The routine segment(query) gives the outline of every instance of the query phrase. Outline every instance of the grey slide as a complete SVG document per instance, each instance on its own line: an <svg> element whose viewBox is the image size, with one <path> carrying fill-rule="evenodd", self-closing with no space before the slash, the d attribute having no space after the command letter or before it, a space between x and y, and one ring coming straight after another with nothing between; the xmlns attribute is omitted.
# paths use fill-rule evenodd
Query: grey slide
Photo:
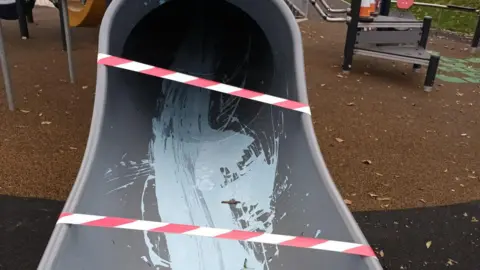
<svg viewBox="0 0 480 270"><path fill-rule="evenodd" d="M65 212L129 218L312 237L366 244L366 240L335 187L320 153L309 115L265 104L112 67L98 66L95 105L88 143L78 177L64 208ZM291 12L282 0L172 0L165 3L147 0L113 0L104 17L100 31L99 52L121 57L281 97L308 103L300 31ZM61 224L56 226L38 269L79 270L165 269L180 270L281 270L308 270L312 269L345 270L382 269L376 259L332 252L199 237ZM239 201L236 205L220 203L231 199Z"/></svg>

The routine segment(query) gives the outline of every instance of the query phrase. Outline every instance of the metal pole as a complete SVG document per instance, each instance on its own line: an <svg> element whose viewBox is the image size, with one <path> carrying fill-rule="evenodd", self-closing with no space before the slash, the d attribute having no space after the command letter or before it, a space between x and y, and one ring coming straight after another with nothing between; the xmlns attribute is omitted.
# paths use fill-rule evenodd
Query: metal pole
<svg viewBox="0 0 480 270"><path fill-rule="evenodd" d="M71 36L69 23L69 19L67 7L67 1L65 0L59 0L62 1L61 5L61 11L59 11L63 13L63 24L65 33L67 49L67 54L69 70L70 81L71 83L75 83L75 79L73 67L72 51L71 40Z"/></svg>
<svg viewBox="0 0 480 270"><path fill-rule="evenodd" d="M27 20L25 10L25 4L24 0L16 0L16 8L18 16L18 20L21 36L22 39L28 39L29 37L29 33L27 24Z"/></svg>
<svg viewBox="0 0 480 270"><path fill-rule="evenodd" d="M478 46L479 48L480 38L480 14L479 14L476 28L473 39L472 38L472 42L471 49L472 53L475 53L477 49Z"/></svg>
<svg viewBox="0 0 480 270"><path fill-rule="evenodd" d="M61 40L62 44L62 49L63 51L67 51L66 39L65 34L65 27L63 23L63 14L61 6L62 5L62 1L59 1L58 4L58 8L60 23Z"/></svg>
<svg viewBox="0 0 480 270"><path fill-rule="evenodd" d="M380 6L380 15L383 16L389 16L390 9L391 3L393 1L389 0L382 0Z"/></svg>
<svg viewBox="0 0 480 270"><path fill-rule="evenodd" d="M346 22L348 18L344 17L331 17L323 11L316 1L317 0L310 0L310 2L314 7L316 11L320 14L323 19L329 22Z"/></svg>
<svg viewBox="0 0 480 270"><path fill-rule="evenodd" d="M351 71L352 67L355 47L357 36L358 30L359 16L361 5L361 0L353 0L351 6L351 19L347 27L347 31L345 44L344 49L344 55L342 67L342 71L347 74Z"/></svg>
<svg viewBox="0 0 480 270"><path fill-rule="evenodd" d="M31 10L30 7L27 7L26 14L26 19L28 23L34 23L33 12L33 7Z"/></svg>
<svg viewBox="0 0 480 270"><path fill-rule="evenodd" d="M0 61L3 77L4 79L5 89L7 100L8 106L10 111L13 111L14 109L13 95L12 92L10 75L6 58L6 55L4 47L3 31L1 21L0 19Z"/></svg>
<svg viewBox="0 0 480 270"><path fill-rule="evenodd" d="M347 13L347 8L343 9L337 9L331 8L325 0L320 0L321 3L329 13Z"/></svg>

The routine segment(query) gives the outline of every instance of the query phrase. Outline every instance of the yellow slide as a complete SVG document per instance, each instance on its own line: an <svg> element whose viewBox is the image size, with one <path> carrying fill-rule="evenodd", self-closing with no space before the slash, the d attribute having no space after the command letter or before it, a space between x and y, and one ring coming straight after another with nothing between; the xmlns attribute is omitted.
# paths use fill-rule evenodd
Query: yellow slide
<svg viewBox="0 0 480 270"><path fill-rule="evenodd" d="M86 0L85 4L78 0L69 0L68 3L69 23L71 27L95 27L100 25L101 21L106 9L106 0Z"/></svg>

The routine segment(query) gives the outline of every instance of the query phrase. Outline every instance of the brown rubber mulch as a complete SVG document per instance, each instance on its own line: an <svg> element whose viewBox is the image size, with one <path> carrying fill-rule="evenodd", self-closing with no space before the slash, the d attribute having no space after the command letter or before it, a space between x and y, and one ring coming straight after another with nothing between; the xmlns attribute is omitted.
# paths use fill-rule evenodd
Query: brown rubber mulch
<svg viewBox="0 0 480 270"><path fill-rule="evenodd" d="M341 69L345 31L345 25L313 22L305 22L300 25L304 36L305 60L310 102L313 107L313 117L318 140L330 171L343 196L352 202L349 208L356 210L387 209L443 205L480 199L480 161L478 157L480 150L480 124L480 84L451 84L437 80L436 90L429 93L423 92L424 68L420 74L412 73L411 65L358 56L354 58L353 69L349 76L341 75ZM429 48L449 57L469 58L469 45L445 39L434 38Z"/></svg>
<svg viewBox="0 0 480 270"><path fill-rule="evenodd" d="M449 84L438 81L437 91L427 94L422 91L424 73L412 74L409 66L399 63L394 67L391 62L359 57L355 58L353 72L348 76L340 74L345 30L345 24L328 24L318 21L300 23L304 37L306 68L310 102L313 108L313 118L319 142L330 171L343 196L350 201L352 210L390 209L455 203L480 199L478 174L480 163L474 155L480 153L480 129L477 124L480 116L480 86L473 84ZM74 29L74 55L77 84L69 84L66 56L61 50L58 16L54 9L39 8L34 11L38 25L30 25L31 40L20 40L16 22L4 23L6 46L18 108L15 112L8 112L2 91L0 95L0 194L65 200L76 177L87 140L94 96L96 69L95 64L97 29ZM466 44L457 44L452 41L435 39L433 48L450 57L467 57ZM456 49L444 49L445 44Z"/></svg>
<svg viewBox="0 0 480 270"><path fill-rule="evenodd" d="M3 83L0 98L0 194L19 196L59 199L65 199L68 195L79 168L88 135L94 95L96 70L95 65L95 52L98 29L75 29L73 34L75 70L77 84L68 83L69 78L66 53L62 52L58 14L56 9L36 8L34 14L37 25L29 24L31 40L20 40L17 21L2 21L7 55L17 107L15 112L9 112L5 102Z"/></svg>

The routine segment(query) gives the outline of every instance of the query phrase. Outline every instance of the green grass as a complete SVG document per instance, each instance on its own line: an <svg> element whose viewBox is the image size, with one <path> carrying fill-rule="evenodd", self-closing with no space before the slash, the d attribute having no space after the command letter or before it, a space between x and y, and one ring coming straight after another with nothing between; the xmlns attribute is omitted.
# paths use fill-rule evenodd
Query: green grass
<svg viewBox="0 0 480 270"><path fill-rule="evenodd" d="M473 33L476 27L478 19L478 15L476 13L456 11L436 8L414 6L411 10L419 20L426 16L431 16L433 19L433 27L439 29L471 34ZM450 4L454 5L472 7L480 10L480 0L420 0L417 2L424 2L440 4ZM392 3L392 7L396 6Z"/></svg>

